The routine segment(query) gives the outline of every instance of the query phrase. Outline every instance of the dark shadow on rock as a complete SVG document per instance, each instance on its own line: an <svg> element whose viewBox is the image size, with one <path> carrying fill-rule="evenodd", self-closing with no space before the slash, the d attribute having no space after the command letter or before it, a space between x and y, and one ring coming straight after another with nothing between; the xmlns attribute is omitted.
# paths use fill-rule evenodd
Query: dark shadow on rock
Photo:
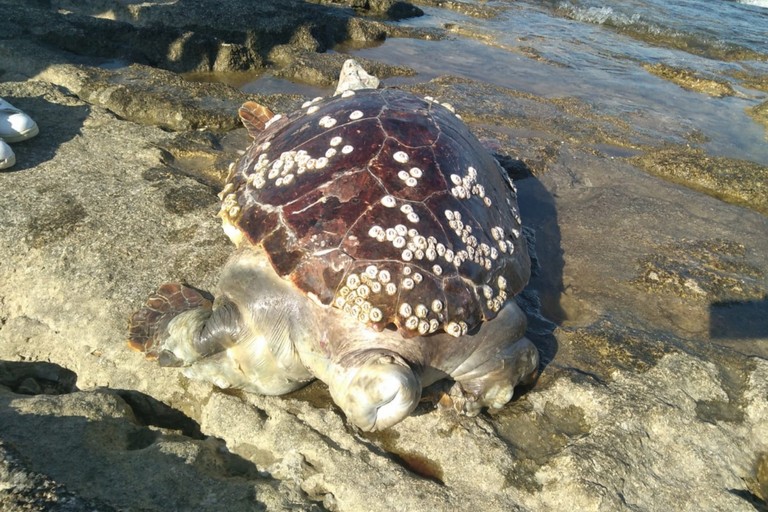
<svg viewBox="0 0 768 512"><path fill-rule="evenodd" d="M15 393L27 395L45 394L54 395L70 393L77 390L76 384L77 378L76 373L55 363L44 362L0 361L0 385L5 386Z"/></svg>
<svg viewBox="0 0 768 512"><path fill-rule="evenodd" d="M275 499L279 483L260 471L252 462L229 452L223 442L197 434L193 438L174 432L184 422L178 419L182 414L136 391L98 389L57 396L29 397L0 391L0 440L12 446L20 456L21 470L31 478L40 474L67 491L68 495L96 501L119 510L168 510L169 504L173 510L266 510L266 503ZM17 481L11 493L24 491ZM161 430L146 425L161 426L170 430Z"/></svg>
<svg viewBox="0 0 768 512"><path fill-rule="evenodd" d="M531 279L525 290L517 297L517 301L526 313L529 321L527 335L540 351L542 371L553 360L558 349L557 341L553 333L556 326L564 320L566 316L560 305L560 297L563 291L562 279L564 262L562 254L560 231L557 220L557 213L552 196L523 161L502 155L494 155L514 181L518 189L518 201L523 221L524 233L528 241L532 272Z"/></svg>
<svg viewBox="0 0 768 512"><path fill-rule="evenodd" d="M5 361L0 360L0 386L5 386L13 392L22 395L61 395L79 391L76 386L77 374L71 370L54 363L47 362ZM180 431L185 436L199 440L205 438L198 423L183 413L150 396L135 390L115 389L103 389L92 390L93 393L103 393L116 394L130 407L138 423L144 426L152 426L165 429Z"/></svg>
<svg viewBox="0 0 768 512"><path fill-rule="evenodd" d="M149 395L133 390L115 389L110 391L120 396L131 408L137 420L143 425L181 431L185 436L195 439L205 439L205 435L201 432L200 425L191 418L180 411L171 407Z"/></svg>
<svg viewBox="0 0 768 512"><path fill-rule="evenodd" d="M766 502L761 499L756 495L748 490L742 489L729 489L728 492L732 494L741 498L754 507L755 512L768 512L768 502Z"/></svg>
<svg viewBox="0 0 768 512"><path fill-rule="evenodd" d="M81 131L84 121L90 113L90 107L85 105L75 106L67 106L50 102L42 96L31 96L25 97L0 94L3 98L32 117L40 129L40 135L22 142L12 144L12 148L16 156L17 164L2 172L18 172L33 168L54 158L60 146L76 137Z"/></svg>
<svg viewBox="0 0 768 512"><path fill-rule="evenodd" d="M30 461L14 446L0 439L0 465L4 474L8 476L10 481L5 481L0 475L0 484L2 488L0 495L0 510L10 512L17 511L54 512L78 512L82 511L105 512L116 512L116 509L99 500L92 500L86 499L70 491L63 485L52 479L46 474L30 470Z"/></svg>
<svg viewBox="0 0 768 512"><path fill-rule="evenodd" d="M386 429L381 431L369 432L358 432L357 437L358 441L364 444L372 453L388 459L401 467L411 474L442 486L445 486L443 469L438 462L430 459L421 454L399 448L397 440L401 437L394 429Z"/></svg>
<svg viewBox="0 0 768 512"><path fill-rule="evenodd" d="M761 300L741 301L727 301L711 303L709 308L710 318L710 335L712 339L740 338L745 339L768 338L768 295Z"/></svg>

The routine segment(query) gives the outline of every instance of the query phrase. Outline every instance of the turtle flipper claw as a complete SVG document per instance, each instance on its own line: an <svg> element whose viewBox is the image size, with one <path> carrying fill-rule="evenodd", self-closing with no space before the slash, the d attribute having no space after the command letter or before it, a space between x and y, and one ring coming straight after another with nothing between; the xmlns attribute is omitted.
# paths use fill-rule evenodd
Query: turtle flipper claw
<svg viewBox="0 0 768 512"><path fill-rule="evenodd" d="M131 348L145 353L148 359L156 359L164 366L179 366L183 365L183 360L174 355L169 346L169 326L172 320L181 314L193 310L201 310L210 314L212 303L202 293L195 289L180 283L166 283L149 296L144 306L131 317L129 325L129 336L128 343Z"/></svg>
<svg viewBox="0 0 768 512"><path fill-rule="evenodd" d="M442 396L438 405L443 408L451 407L461 414L468 416L476 416L484 408L499 409L512 399L515 387L519 385L529 385L534 382L538 374L539 353L533 343L523 336L522 338L503 347L486 362L463 374L455 377L456 381L448 392Z"/></svg>

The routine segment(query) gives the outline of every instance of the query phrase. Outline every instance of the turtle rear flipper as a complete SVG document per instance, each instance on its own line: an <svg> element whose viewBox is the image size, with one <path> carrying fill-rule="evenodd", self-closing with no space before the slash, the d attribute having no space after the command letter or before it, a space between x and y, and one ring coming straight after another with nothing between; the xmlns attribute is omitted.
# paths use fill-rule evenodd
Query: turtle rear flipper
<svg viewBox="0 0 768 512"><path fill-rule="evenodd" d="M200 291L179 283L166 283L149 296L144 306L131 317L129 325L129 336L128 343L131 348L145 353L147 359L156 359L163 366L181 366L192 362L201 356L192 346L182 347L182 333L194 333L193 339L197 338L212 310L212 303Z"/></svg>

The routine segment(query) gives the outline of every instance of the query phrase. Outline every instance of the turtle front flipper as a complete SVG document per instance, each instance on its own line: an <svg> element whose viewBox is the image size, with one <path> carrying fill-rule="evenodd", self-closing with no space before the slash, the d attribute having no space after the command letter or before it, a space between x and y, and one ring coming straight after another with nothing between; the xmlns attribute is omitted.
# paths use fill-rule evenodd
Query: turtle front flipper
<svg viewBox="0 0 768 512"><path fill-rule="evenodd" d="M144 306L131 317L129 325L129 346L144 353L148 359L156 359L161 366L180 366L187 365L203 356L195 347L199 342L201 333L212 312L212 303L197 290L179 283L166 283L149 296Z"/></svg>
<svg viewBox="0 0 768 512"><path fill-rule="evenodd" d="M313 377L304 366L294 346L294 340L316 335L311 320L305 326L296 320L309 317L301 305L305 300L273 273L264 274L262 266L269 263L256 257L249 251L243 251L233 258L222 273L220 292L213 303L197 290L182 284L165 284L150 296L144 307L132 316L129 329L129 345L164 366L184 366L183 374L192 379L208 382L220 388L234 388L262 394L277 395L292 391L308 383Z"/></svg>

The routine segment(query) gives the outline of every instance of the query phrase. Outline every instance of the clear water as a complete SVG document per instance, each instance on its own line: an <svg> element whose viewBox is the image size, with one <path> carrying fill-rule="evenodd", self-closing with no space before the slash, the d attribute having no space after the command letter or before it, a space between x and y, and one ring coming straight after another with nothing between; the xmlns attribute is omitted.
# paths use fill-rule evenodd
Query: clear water
<svg viewBox="0 0 768 512"><path fill-rule="evenodd" d="M768 165L767 130L749 117L744 110L766 100L768 93L742 86L731 74L745 71L753 75L768 75L768 9L764 5L768 0L745 0L741 2L722 0L629 0L619 3L584 0L553 1L549 0L495 0L475 3L503 8L500 15L491 19L471 18L446 9L424 8L426 15L400 23L423 27L450 27L453 36L446 40L390 39L375 47L360 49L339 48L355 55L413 67L419 74L414 80L426 80L438 75L449 74L467 77L548 97L574 97L589 103L598 113L623 117L640 132L661 142L687 143L695 133L708 154L746 159ZM736 96L716 98L684 89L645 70L642 65L657 63L688 69L710 78L728 80L738 92Z"/></svg>

